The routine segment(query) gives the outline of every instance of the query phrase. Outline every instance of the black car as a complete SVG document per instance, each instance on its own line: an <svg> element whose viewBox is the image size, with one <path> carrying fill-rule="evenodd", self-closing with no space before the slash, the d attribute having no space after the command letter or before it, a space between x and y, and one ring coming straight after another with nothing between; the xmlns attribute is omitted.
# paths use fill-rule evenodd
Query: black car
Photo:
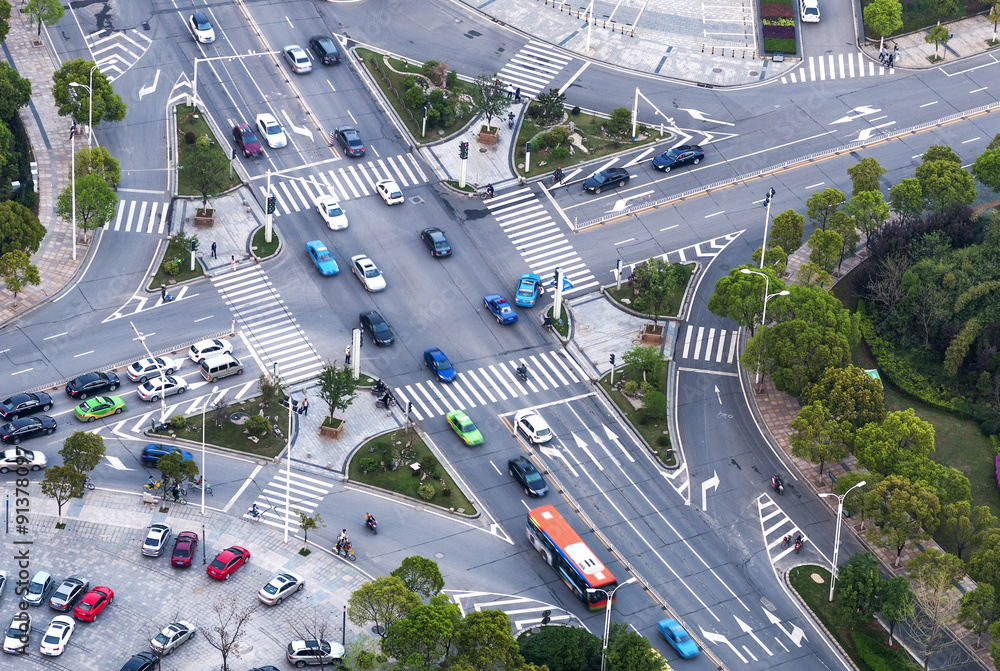
<svg viewBox="0 0 1000 671"><path fill-rule="evenodd" d="M590 191L599 194L606 187L616 186L621 187L629 183L630 177L628 170L624 168L608 168L587 178L583 184L584 191Z"/></svg>
<svg viewBox="0 0 1000 671"><path fill-rule="evenodd" d="M428 228L421 231L421 239L427 247L432 257L445 257L451 255L452 249L445 236L444 232L438 228Z"/></svg>
<svg viewBox="0 0 1000 671"><path fill-rule="evenodd" d="M529 459L523 456L516 457L518 458L508 460L508 469L509 475L517 480L525 492L529 496L544 496L548 488L544 479Z"/></svg>
<svg viewBox="0 0 1000 671"><path fill-rule="evenodd" d="M364 155L366 149L362 139L357 130L349 126L341 126L336 129L335 136L347 155L359 157Z"/></svg>
<svg viewBox="0 0 1000 671"><path fill-rule="evenodd" d="M0 442L17 445L24 439L34 437L38 435L50 435L56 430L57 424L56 420L49 416L45 415L38 417L25 417L7 423L0 426Z"/></svg>
<svg viewBox="0 0 1000 671"><path fill-rule="evenodd" d="M83 400L106 391L113 392L119 387L120 383L118 376L112 372L92 372L71 380L66 387L67 394L76 399Z"/></svg>
<svg viewBox="0 0 1000 671"><path fill-rule="evenodd" d="M65 579L59 586L49 599L49 606L54 610L64 612L72 610L77 600L87 593L89 586L89 580L80 576L72 576Z"/></svg>
<svg viewBox="0 0 1000 671"><path fill-rule="evenodd" d="M689 163L696 165L703 160L705 153L701 146L697 145L681 145L659 155L652 160L652 167L665 172L669 172L672 168Z"/></svg>
<svg viewBox="0 0 1000 671"><path fill-rule="evenodd" d="M52 398L44 392L15 394L0 403L0 418L8 421L15 420L20 417L41 411L46 412L52 408Z"/></svg>
<svg viewBox="0 0 1000 671"><path fill-rule="evenodd" d="M159 668L159 660L155 654L144 651L133 655L119 671L154 671Z"/></svg>
<svg viewBox="0 0 1000 671"><path fill-rule="evenodd" d="M325 36L315 36L309 39L309 47L320 61L326 65L328 65L341 62L341 55L337 46L332 38Z"/></svg>
<svg viewBox="0 0 1000 671"><path fill-rule="evenodd" d="M366 333L376 345L383 346L390 346L394 341L394 335L386 322L378 312L374 311L359 314L360 325L361 329Z"/></svg>

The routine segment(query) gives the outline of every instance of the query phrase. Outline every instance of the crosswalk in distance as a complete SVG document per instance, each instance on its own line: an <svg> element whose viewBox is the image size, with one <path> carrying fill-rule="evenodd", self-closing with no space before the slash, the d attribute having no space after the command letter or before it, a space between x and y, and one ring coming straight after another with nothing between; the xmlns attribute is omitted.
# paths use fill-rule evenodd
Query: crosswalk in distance
<svg viewBox="0 0 1000 671"><path fill-rule="evenodd" d="M89 34L85 39L93 59L100 70L112 83L135 64L149 48L152 43L152 39L139 30L133 29L118 31L106 29Z"/></svg>
<svg viewBox="0 0 1000 671"><path fill-rule="evenodd" d="M535 193L528 186L511 191L507 191L485 202L488 208L531 271L539 275L547 289L554 278L555 269L559 268L574 287L563 294L576 293L598 287L599 283L596 278L588 269L571 244L564 231L550 215Z"/></svg>
<svg viewBox="0 0 1000 671"><path fill-rule="evenodd" d="M769 494L762 494L757 500L759 518L761 525L763 538L766 542L770 561L774 564L794 551L794 542L784 543L784 539L787 535L791 540L802 534L803 540L809 540Z"/></svg>
<svg viewBox="0 0 1000 671"><path fill-rule="evenodd" d="M293 212L314 210L316 197L327 194L342 202L375 195L375 182L384 179L393 179L404 191L408 187L427 182L428 178L413 155L402 154L368 161L351 161L341 167L317 172L308 176L305 181L298 179L283 180L280 176L272 176L272 188L277 202L276 215ZM258 186L262 195L266 199L266 184Z"/></svg>
<svg viewBox="0 0 1000 671"><path fill-rule="evenodd" d="M546 623L584 627L583 623L573 614L559 607L522 596L494 593L470 591L444 590L445 594L459 607L463 615L481 610L486 608L500 610L507 614L516 633Z"/></svg>
<svg viewBox="0 0 1000 671"><path fill-rule="evenodd" d="M259 265L253 264L233 272L224 272L212 278L212 282L231 310L244 336L269 372L277 363L279 377L287 387L312 378L323 368L323 361L310 343L292 315L286 309L283 301Z"/></svg>
<svg viewBox="0 0 1000 671"><path fill-rule="evenodd" d="M262 522L278 527L284 527L286 516L286 494L288 497L290 526L298 528L299 524L299 514L295 511L301 511L312 517L320 503L332 490L332 483L314 475L293 471L289 474L286 470L280 470L258 494L254 502L262 513ZM250 517L249 511L243 517Z"/></svg>
<svg viewBox="0 0 1000 671"><path fill-rule="evenodd" d="M896 68L888 68L858 52L849 54L828 54L817 57L808 57L798 69L780 78L781 83L804 83L830 80L854 78L877 77L894 74Z"/></svg>
<svg viewBox="0 0 1000 671"><path fill-rule="evenodd" d="M152 234L161 236L166 234L169 227L167 216L170 203L140 200L119 200L117 211L112 221L107 224L105 228L110 231L124 233Z"/></svg>
<svg viewBox="0 0 1000 671"><path fill-rule="evenodd" d="M733 364L736 359L740 331L684 324L679 342L681 349L678 358L708 362Z"/></svg>
<svg viewBox="0 0 1000 671"><path fill-rule="evenodd" d="M430 378L426 381L393 388L392 392L405 409L407 402L413 402L413 414L418 420L443 415L453 410L464 410L475 407L525 397L531 394L586 381L586 375L575 362L562 351L551 351L499 362L463 372L459 372L453 382L444 384ZM527 365L529 372L528 381L521 381L514 369L521 364Z"/></svg>
<svg viewBox="0 0 1000 671"><path fill-rule="evenodd" d="M497 75L500 80L522 90L522 95L533 97L545 90L550 81L571 61L573 57L556 52L552 46L542 42L532 41L527 43L524 47L507 62Z"/></svg>

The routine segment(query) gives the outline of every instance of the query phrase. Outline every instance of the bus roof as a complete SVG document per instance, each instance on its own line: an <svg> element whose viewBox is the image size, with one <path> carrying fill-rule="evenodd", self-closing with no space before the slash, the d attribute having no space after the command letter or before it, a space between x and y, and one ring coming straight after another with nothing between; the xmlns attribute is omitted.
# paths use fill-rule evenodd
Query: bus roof
<svg viewBox="0 0 1000 671"><path fill-rule="evenodd" d="M596 587L613 582L615 578L560 514L555 509L551 504L530 510L528 516L543 533L547 535L568 560L573 563L584 576Z"/></svg>

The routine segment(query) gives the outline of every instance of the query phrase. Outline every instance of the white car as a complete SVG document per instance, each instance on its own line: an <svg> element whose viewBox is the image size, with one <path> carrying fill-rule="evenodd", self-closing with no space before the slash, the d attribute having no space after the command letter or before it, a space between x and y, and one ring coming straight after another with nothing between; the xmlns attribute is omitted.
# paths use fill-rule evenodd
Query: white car
<svg viewBox="0 0 1000 671"><path fill-rule="evenodd" d="M47 466L47 459L43 453L19 448L13 448L0 452L0 474L5 474L11 471L16 471L20 468L29 468L33 471L37 471Z"/></svg>
<svg viewBox="0 0 1000 671"><path fill-rule="evenodd" d="M312 64L306 52L299 45L288 45L283 48L283 53L286 60L289 64L294 73L300 74L307 73L312 71Z"/></svg>
<svg viewBox="0 0 1000 671"><path fill-rule="evenodd" d="M377 182L375 186L376 190L386 203L388 205L400 204L404 203L404 198L400 188L393 179L385 179Z"/></svg>
<svg viewBox="0 0 1000 671"><path fill-rule="evenodd" d="M287 138L282 128L273 115L266 113L259 113L256 118L256 125L259 131L259 136L264 139L270 148L279 148L287 146Z"/></svg>
<svg viewBox="0 0 1000 671"><path fill-rule="evenodd" d="M172 531L169 525L162 523L154 523L149 528L149 532L142 546L142 554L146 556L158 557L161 556L168 543Z"/></svg>
<svg viewBox="0 0 1000 671"><path fill-rule="evenodd" d="M0 570L0 596L1 598L8 580L8 573L4 570Z"/></svg>
<svg viewBox="0 0 1000 671"><path fill-rule="evenodd" d="M201 43L211 43L215 41L215 35L214 30L209 20L205 14L201 12L195 12L189 18L189 26L196 40Z"/></svg>
<svg viewBox="0 0 1000 671"><path fill-rule="evenodd" d="M288 596L303 589L305 585L305 581L303 577L297 574L290 572L278 573L263 587L258 591L258 598L267 605L278 605Z"/></svg>
<svg viewBox="0 0 1000 671"><path fill-rule="evenodd" d="M150 646L152 650L164 656L168 655L183 643L193 637L196 631L196 627L192 623L185 621L179 621L170 624L161 631L155 638L150 641Z"/></svg>
<svg viewBox="0 0 1000 671"><path fill-rule="evenodd" d="M14 616L6 633L3 645L3 652L11 654L17 654L25 652L29 641L31 626L31 616L27 612L21 611Z"/></svg>
<svg viewBox="0 0 1000 671"><path fill-rule="evenodd" d="M351 270L369 292L375 292L384 290L387 286L384 277L371 259L364 254L351 257Z"/></svg>
<svg viewBox="0 0 1000 671"><path fill-rule="evenodd" d="M72 617L62 615L54 617L44 635L40 645L40 651L43 655L52 656L56 656L60 655L64 652L75 627L75 623Z"/></svg>
<svg viewBox="0 0 1000 671"><path fill-rule="evenodd" d="M136 382L144 383L152 377L158 377L161 371L167 375L171 375L179 368L179 364L173 359L166 357L154 357L140 360L129 366L126 370L126 374L131 381Z"/></svg>
<svg viewBox="0 0 1000 671"><path fill-rule="evenodd" d="M802 21L811 23L820 21L820 12L818 0L800 0L800 17Z"/></svg>
<svg viewBox="0 0 1000 671"><path fill-rule="evenodd" d="M336 199L328 195L321 195L314 201L318 212L331 230L342 230L348 228L348 220L345 213Z"/></svg>
<svg viewBox="0 0 1000 671"><path fill-rule="evenodd" d="M177 394L183 394L187 389L189 385L183 377L166 375L162 379L156 376L137 388L137 396L144 401L155 402L161 398Z"/></svg>
<svg viewBox="0 0 1000 671"><path fill-rule="evenodd" d="M553 437L553 433L547 423L538 413L533 410L522 410L515 415L515 426L518 431L524 433L529 443L534 444L542 443L550 441Z"/></svg>
<svg viewBox="0 0 1000 671"><path fill-rule="evenodd" d="M217 355L230 353L234 350L231 343L227 341L218 339L208 339L196 343L192 345L189 352L189 356L196 364L205 358Z"/></svg>

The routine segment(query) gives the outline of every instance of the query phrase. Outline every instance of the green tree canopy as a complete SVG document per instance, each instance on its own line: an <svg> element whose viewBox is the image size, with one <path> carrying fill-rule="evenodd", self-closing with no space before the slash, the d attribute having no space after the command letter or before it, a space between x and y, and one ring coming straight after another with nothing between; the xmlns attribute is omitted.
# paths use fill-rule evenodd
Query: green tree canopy
<svg viewBox="0 0 1000 671"><path fill-rule="evenodd" d="M819 474L821 480L825 463L829 461L840 461L847 453L845 434L850 432L850 426L845 422L839 422L831 417L820 401L815 401L811 404L804 406L790 424L793 431L790 438L792 456L806 459L815 464L819 464Z"/></svg>
<svg viewBox="0 0 1000 671"><path fill-rule="evenodd" d="M975 200L976 192L974 178L958 164L945 160L931 160L924 162L916 168L915 175L920 184L925 208L938 212L943 212L953 201L969 205Z"/></svg>
<svg viewBox="0 0 1000 671"><path fill-rule="evenodd" d="M867 236L871 236L881 230L890 217L890 208L880 191L873 190L855 193L846 207L847 212L854 220L857 227Z"/></svg>
<svg viewBox="0 0 1000 671"><path fill-rule="evenodd" d="M410 590L428 599L440 593L445 584L437 563L421 556L411 556L403 559L400 566L391 572L391 576L399 577Z"/></svg>
<svg viewBox="0 0 1000 671"><path fill-rule="evenodd" d="M859 317L844 308L840 300L827 291L817 288L791 285L787 287L790 294L779 299L773 299L768 302L768 322L777 322L801 320L821 328L831 330L844 336L852 348L860 343L860 334ZM771 292L777 291L772 283Z"/></svg>
<svg viewBox="0 0 1000 671"><path fill-rule="evenodd" d="M430 605L421 604L414 607L402 617L394 621L388 626L382 645L382 652L397 659L399 668L414 671L431 671L439 668L440 661L448 657L458 630L461 625L462 616L457 604L438 603Z"/></svg>
<svg viewBox="0 0 1000 671"><path fill-rule="evenodd" d="M462 621L457 638L460 660L478 671L521 671L525 661L511 632L511 624L506 613L496 609L483 609L469 612Z"/></svg>
<svg viewBox="0 0 1000 671"><path fill-rule="evenodd" d="M114 218L118 201L117 196L100 174L90 174L76 180L75 191L76 216L77 226L86 232L103 227ZM65 221L71 221L73 216L73 190L70 184L57 197L57 212Z"/></svg>
<svg viewBox="0 0 1000 671"><path fill-rule="evenodd" d="M12 251L0 256L0 275L4 280L6 289L12 292L15 301L19 292L29 285L39 285L41 281L37 267L31 263L30 257L22 251Z"/></svg>
<svg viewBox="0 0 1000 671"><path fill-rule="evenodd" d="M343 411L347 409L353 401L356 388L356 382L353 377L353 373L349 367L338 368L335 364L329 364L322 369L318 377L320 398L328 405L328 415L331 423L334 419L334 412Z"/></svg>
<svg viewBox="0 0 1000 671"><path fill-rule="evenodd" d="M979 506L973 507L969 501L961 501L943 506L941 535L954 544L957 556L961 559L964 551L968 549L972 551L978 548L986 532L996 526L997 518L991 514L988 506Z"/></svg>
<svg viewBox="0 0 1000 671"><path fill-rule="evenodd" d="M763 307L765 283L763 278L756 274L746 274L739 272L743 266L730 271L728 275L721 278L716 282L714 293L709 299L708 308L713 314L730 320L749 330L753 334L760 323ZM770 278L766 289L771 293L779 292L785 289L784 282L777 278L772 270L766 268L754 271L763 273ZM772 310L782 302L779 298L768 303Z"/></svg>
<svg viewBox="0 0 1000 671"><path fill-rule="evenodd" d="M941 160L950 162L960 166L962 162L960 157L954 151L950 146L944 145L939 145L935 144L930 146L921 157L922 162L934 161Z"/></svg>
<svg viewBox="0 0 1000 671"><path fill-rule="evenodd" d="M208 138L202 137L196 140L195 144L187 147L183 157L183 165L180 170L191 182L202 197L202 208L206 210L208 199L216 196L224 190L230 182L229 173L229 162L225 154L210 145Z"/></svg>
<svg viewBox="0 0 1000 671"><path fill-rule="evenodd" d="M0 119L9 126L14 123L18 109L27 105L30 100L32 90L31 83L28 79L22 78L19 74L6 60L0 62Z"/></svg>
<svg viewBox="0 0 1000 671"><path fill-rule="evenodd" d="M972 173L977 180L995 192L1000 192L1000 148L991 149L993 150L988 149L978 156L972 167Z"/></svg>
<svg viewBox="0 0 1000 671"><path fill-rule="evenodd" d="M882 38L891 35L903 27L902 15L902 6L899 0L873 0L863 10L864 25Z"/></svg>
<svg viewBox="0 0 1000 671"><path fill-rule="evenodd" d="M592 662L596 661L599 667L603 640L583 628L548 625L544 625L535 633L525 634L520 642L522 655L528 663L540 666L544 665L551 671L590 671Z"/></svg>
<svg viewBox="0 0 1000 671"><path fill-rule="evenodd" d="M989 628L990 624L1000 619L1000 608L993 585L985 582L963 595L960 604L959 621L977 636L976 648L981 648L981 637Z"/></svg>
<svg viewBox="0 0 1000 671"><path fill-rule="evenodd" d="M967 477L958 469L940 464L928 458L918 458L901 461L898 466L896 473L906 478L912 482L924 484L934 490L942 507L950 504L971 500L971 485Z"/></svg>
<svg viewBox="0 0 1000 671"><path fill-rule="evenodd" d="M645 375L655 377L666 363L663 355L660 351L658 347L636 345L622 355L622 362L628 366L633 367L643 372Z"/></svg>
<svg viewBox="0 0 1000 671"><path fill-rule="evenodd" d="M880 182L881 178L886 172L875 158L869 156L861 159L853 166L847 169L847 173L852 181L852 199L860 193L873 191L876 192L880 191Z"/></svg>
<svg viewBox="0 0 1000 671"><path fill-rule="evenodd" d="M2 201L0 205L0 255L15 251L26 251L32 254L38 251L40 244L46 235L47 231L30 209L13 201Z"/></svg>
<svg viewBox="0 0 1000 671"><path fill-rule="evenodd" d="M763 370L770 374L776 389L794 396L799 396L804 387L818 380L825 369L832 366L843 367L850 363L850 344L845 336L832 330L796 319L777 323L773 326L760 329L751 339L741 360L741 364L748 370L755 371L759 361Z"/></svg>
<svg viewBox="0 0 1000 671"><path fill-rule="evenodd" d="M869 508L871 525L865 534L868 541L881 548L895 551L897 556L894 565L899 566L901 553L909 542L919 542L929 539L940 509L938 498L929 487L912 483L901 476L891 475L882 480L866 494L866 504Z"/></svg>
<svg viewBox="0 0 1000 671"><path fill-rule="evenodd" d="M834 419L841 421L847 421L854 430L873 422L880 423L885 419L884 395L882 386L862 369L849 364L846 368L831 368L826 370L817 382L803 389L802 397L804 402L808 404L819 401ZM853 435L850 444L853 446Z"/></svg>
<svg viewBox="0 0 1000 671"><path fill-rule="evenodd" d="M788 254L781 246L774 245L768 247L765 256L765 262L763 266L779 277L783 276L787 268ZM758 247L751 256L755 266L760 267L761 253L762 247Z"/></svg>
<svg viewBox="0 0 1000 671"><path fill-rule="evenodd" d="M927 44L934 44L935 49L934 58L937 59L939 46L947 44L950 38L950 34L947 26L937 25L930 28L924 39ZM928 2L954 2L957 0L928 0Z"/></svg>
<svg viewBox="0 0 1000 671"><path fill-rule="evenodd" d="M839 211L846 201L846 195L838 189L828 187L824 191L813 193L807 200L807 213L810 223L816 228L825 230L832 215Z"/></svg>
<svg viewBox="0 0 1000 671"><path fill-rule="evenodd" d="M665 262L663 258L655 257L636 265L628 283L639 292L634 301L635 309L648 315L656 323L672 292L676 290L682 283L685 275L683 269L679 266Z"/></svg>
<svg viewBox="0 0 1000 671"><path fill-rule="evenodd" d="M75 159L75 173L77 179L89 174L98 174L112 187L120 183L121 175L120 166L118 160L112 156L105 147L98 147L88 148L78 149Z"/></svg>
<svg viewBox="0 0 1000 671"><path fill-rule="evenodd" d="M839 576L835 586L835 597L837 606L843 618L849 622L860 624L871 620L875 612L881 609L881 594L883 583L880 573L877 558L871 553L855 553L838 572Z"/></svg>
<svg viewBox="0 0 1000 671"><path fill-rule="evenodd" d="M53 75L53 96L60 116L68 116L80 124L87 124L91 118L95 127L104 121L121 122L126 116L127 106L114 91L111 81L99 68L93 71L93 101L92 106L90 100L91 96L86 87L90 88L91 70L96 63L79 58L63 64ZM69 86L72 82L82 86Z"/></svg>
<svg viewBox="0 0 1000 671"><path fill-rule="evenodd" d="M76 431L65 439L62 447L59 451L63 464L72 467L80 473L85 474L94 470L106 456L106 450L103 438L99 434L82 431Z"/></svg>
<svg viewBox="0 0 1000 671"><path fill-rule="evenodd" d="M890 189L889 196L890 208L903 218L916 218L923 212L923 196L920 181L915 178L904 178Z"/></svg>
<svg viewBox="0 0 1000 671"><path fill-rule="evenodd" d="M791 254L800 247L804 231L804 217L791 208L773 217L769 237L768 246L779 246Z"/></svg>
<svg viewBox="0 0 1000 671"><path fill-rule="evenodd" d="M934 449L934 426L917 417L913 409L909 408L905 410L887 413L885 419L881 424L870 423L859 428L855 435L854 453L861 465L868 470L884 476L899 472L900 464L907 461L924 460Z"/></svg>
<svg viewBox="0 0 1000 671"><path fill-rule="evenodd" d="M489 126L493 117L498 117L506 110L510 103L506 96L506 90L495 73L491 75L481 74L470 84L470 94L474 104L481 114L486 117L486 124Z"/></svg>
<svg viewBox="0 0 1000 671"><path fill-rule="evenodd" d="M629 629L628 625L620 623L612 623L609 632L609 640L606 655L606 667L616 671L661 671L664 667L663 658L652 646L647 638L636 632Z"/></svg>
<svg viewBox="0 0 1000 671"><path fill-rule="evenodd" d="M0 42L5 41L9 32L11 12L12 8L9 0L0 0Z"/></svg>
<svg viewBox="0 0 1000 671"><path fill-rule="evenodd" d="M864 530L870 510L864 496L869 492L881 481L881 477L875 473L866 473L859 471L850 471L837 478L832 491L839 496L845 496L844 503L844 511L852 515L859 514L861 518L861 524L859 530ZM866 483L854 489L860 482Z"/></svg>
<svg viewBox="0 0 1000 671"><path fill-rule="evenodd" d="M809 238L808 243L810 250L809 260L829 274L838 263L844 246L844 236L835 230L831 229L816 229Z"/></svg>
<svg viewBox="0 0 1000 671"><path fill-rule="evenodd" d="M38 30L37 34L40 39L41 27L43 23L48 26L55 26L63 16L65 12L60 0L28 0L27 4L22 7L22 12L31 16L32 20L37 22L38 26Z"/></svg>
<svg viewBox="0 0 1000 671"><path fill-rule="evenodd" d="M71 499L81 497L86 476L78 472L70 466L64 465L55 465L46 469L45 476L41 484L41 492L56 501L58 510L58 523L62 523L62 506Z"/></svg>
<svg viewBox="0 0 1000 671"><path fill-rule="evenodd" d="M421 604L419 597L405 586L402 580L394 576L383 576L366 583L352 593L348 600L347 609L348 618L358 627L364 627L371 622L383 629L379 630L384 639L389 628L396 621Z"/></svg>
<svg viewBox="0 0 1000 671"><path fill-rule="evenodd" d="M909 582L904 576L897 576L883 582L882 591L881 616L889 622L888 643L891 647L893 635L896 624L913 616L915 609L916 596L911 589Z"/></svg>
<svg viewBox="0 0 1000 671"><path fill-rule="evenodd" d="M191 459L184 459L180 452L174 451L162 457L157 461L156 468L161 471L164 481L162 489L162 496L165 501L174 484L178 484L195 481L199 471L197 464Z"/></svg>
<svg viewBox="0 0 1000 671"><path fill-rule="evenodd" d="M992 584L995 590L1000 589L1000 529L995 528L984 531L978 550L973 553L968 562L969 575L978 583L987 583Z"/></svg>

